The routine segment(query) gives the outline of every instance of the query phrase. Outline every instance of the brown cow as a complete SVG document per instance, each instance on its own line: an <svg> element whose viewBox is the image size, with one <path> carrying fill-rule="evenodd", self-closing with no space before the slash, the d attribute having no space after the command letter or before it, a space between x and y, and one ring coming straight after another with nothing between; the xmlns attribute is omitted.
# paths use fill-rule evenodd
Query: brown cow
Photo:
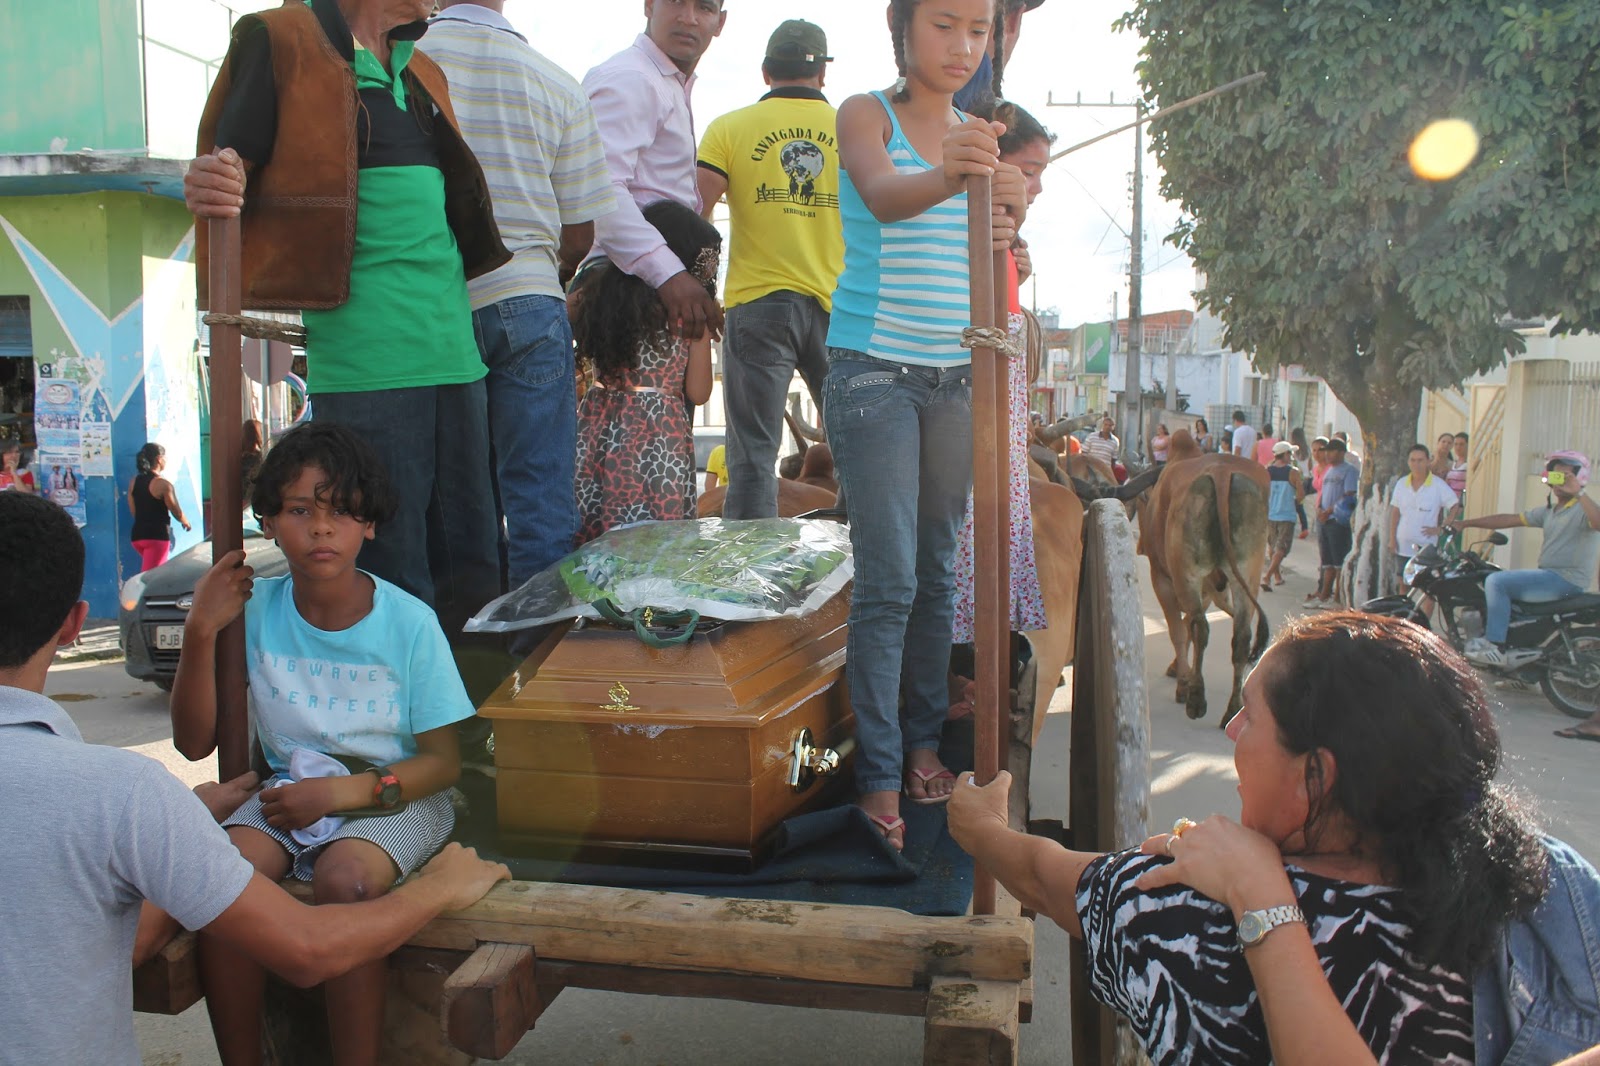
<svg viewBox="0 0 1600 1066"><path fill-rule="evenodd" d="M814 510L833 508L838 494L816 486L780 477L777 482L777 517L792 518ZM727 489L724 484L703 492L697 502L697 518L721 517Z"/></svg>
<svg viewBox="0 0 1600 1066"><path fill-rule="evenodd" d="M1251 460L1225 455L1201 455L1190 434L1182 430L1173 434L1169 461L1141 510L1139 552L1149 559L1153 588L1164 612L1176 656L1168 675L1177 677L1176 700L1184 702L1189 718L1203 718L1207 708L1202 667L1209 636L1208 607L1214 603L1230 614L1233 621L1232 658L1235 676L1223 726L1239 711L1245 670L1264 650L1269 638L1268 622L1254 595L1264 564L1270 482L1263 467ZM1254 645L1249 632L1252 612L1257 622ZM1193 643L1192 665L1187 651Z"/></svg>

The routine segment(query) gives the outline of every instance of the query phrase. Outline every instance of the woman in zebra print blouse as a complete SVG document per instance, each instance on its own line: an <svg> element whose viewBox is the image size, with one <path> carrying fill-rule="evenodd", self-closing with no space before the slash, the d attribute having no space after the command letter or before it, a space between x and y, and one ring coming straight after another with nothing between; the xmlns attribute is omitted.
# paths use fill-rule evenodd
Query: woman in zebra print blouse
<svg viewBox="0 0 1600 1066"><path fill-rule="evenodd" d="M949 805L950 830L957 840L1022 902L1086 941L1093 996L1126 1016L1155 1064L1315 1062L1465 1063L1474 1062L1473 971L1492 956L1507 923L1531 913L1546 891L1547 852L1535 829L1495 781L1501 748L1481 682L1468 665L1434 634L1405 622L1342 611L1297 620L1268 651L1245 685L1243 710L1230 725L1241 799L1239 825L1218 817L1147 841L1143 848L1107 855L1073 852L1006 827L1007 775L981 789L964 776ZM1209 865L1201 893L1178 864L1186 845L1229 850L1235 861Z"/></svg>

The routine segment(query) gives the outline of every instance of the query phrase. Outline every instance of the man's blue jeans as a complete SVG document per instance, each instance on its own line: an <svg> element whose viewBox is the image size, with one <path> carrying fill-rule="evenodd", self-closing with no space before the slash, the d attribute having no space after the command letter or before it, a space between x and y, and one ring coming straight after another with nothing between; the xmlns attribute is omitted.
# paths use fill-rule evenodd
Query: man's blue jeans
<svg viewBox="0 0 1600 1066"><path fill-rule="evenodd" d="M839 476L847 496L855 572L846 670L858 741L856 776L860 792L900 791L904 752L936 749L949 708L947 681L952 631L954 584L952 560L971 482L972 423L970 365L942 368L903 365L833 348L824 391L824 417ZM902 694L905 710L903 723L898 710Z"/></svg>
<svg viewBox="0 0 1600 1066"><path fill-rule="evenodd" d="M499 593L499 566L482 380L473 383L345 393L319 393L313 395L313 418L346 425L372 446L385 468L400 505L393 520L377 526L375 539L365 542L357 561L360 567L396 585L434 607L447 636L455 639L467 618Z"/></svg>
<svg viewBox="0 0 1600 1066"><path fill-rule="evenodd" d="M532 295L506 299L473 312L477 343L489 373L486 380L489 428L493 449L497 494L504 521L509 582L513 589L572 550L578 522L574 490L576 443L576 387L572 336L565 303L554 296Z"/></svg>
<svg viewBox="0 0 1600 1066"><path fill-rule="evenodd" d="M1485 638L1494 643L1504 643L1507 638L1513 600L1526 603L1547 603L1582 593L1581 589L1553 571L1533 569L1495 572L1489 576L1486 583L1487 615L1485 622Z"/></svg>
<svg viewBox="0 0 1600 1066"><path fill-rule="evenodd" d="M775 467L783 433L785 404L794 374L798 370L819 406L828 365L826 340L830 316L815 298L782 289L728 310L724 342L724 396L727 430L728 488L722 512L729 519L771 518L777 516L777 482Z"/></svg>

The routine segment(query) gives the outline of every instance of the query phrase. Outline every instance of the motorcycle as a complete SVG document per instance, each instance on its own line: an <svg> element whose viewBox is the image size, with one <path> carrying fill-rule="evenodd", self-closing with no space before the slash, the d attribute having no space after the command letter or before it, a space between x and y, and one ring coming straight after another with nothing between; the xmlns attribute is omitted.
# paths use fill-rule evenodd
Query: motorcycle
<svg viewBox="0 0 1600 1066"><path fill-rule="evenodd" d="M1479 668L1508 679L1537 686L1556 708L1575 718L1587 718L1600 709L1600 595L1585 593L1546 603L1513 603L1504 666ZM1426 628L1437 628L1459 652L1472 637L1482 636L1487 611L1485 585L1489 576L1501 569L1476 550L1484 541L1465 551L1457 551L1448 535L1437 544L1424 546L1407 564L1403 576L1408 588L1404 594L1369 600L1359 607L1366 613L1403 618ZM1497 547L1509 543L1504 535L1495 531L1486 542ZM1428 597L1436 603L1434 619L1421 608Z"/></svg>

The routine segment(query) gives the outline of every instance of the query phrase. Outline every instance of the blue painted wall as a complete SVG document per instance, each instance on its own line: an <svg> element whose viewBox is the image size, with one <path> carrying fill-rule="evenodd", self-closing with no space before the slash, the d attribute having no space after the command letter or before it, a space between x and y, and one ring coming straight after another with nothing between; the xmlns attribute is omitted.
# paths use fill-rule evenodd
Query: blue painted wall
<svg viewBox="0 0 1600 1066"><path fill-rule="evenodd" d="M84 501L83 533L88 553L84 594L95 618L114 618L121 581L138 571L139 562L130 545L126 491L135 474L135 454L147 440L156 439L167 448L167 472L196 531L188 535L175 525L178 551L201 537L200 461L193 351L195 335L191 221L181 203L150 195L111 192L63 196L0 198L0 294L29 297L36 374L47 369L78 382L82 415L111 419L111 475L83 477L80 488Z"/></svg>

